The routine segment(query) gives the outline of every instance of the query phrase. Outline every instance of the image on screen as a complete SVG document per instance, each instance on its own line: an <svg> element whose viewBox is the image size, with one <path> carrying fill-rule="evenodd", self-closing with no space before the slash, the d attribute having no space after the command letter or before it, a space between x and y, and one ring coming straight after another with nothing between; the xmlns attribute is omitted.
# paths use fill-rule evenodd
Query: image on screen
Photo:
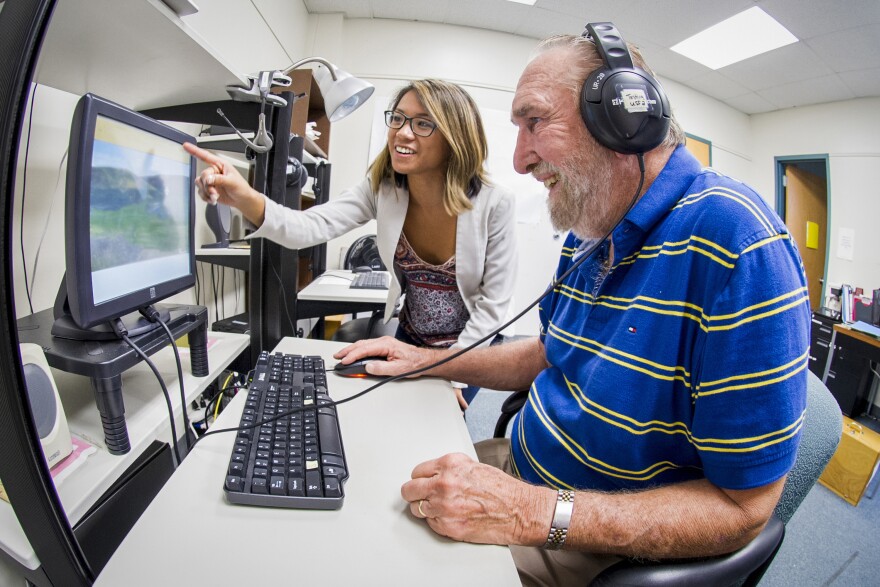
<svg viewBox="0 0 880 587"><path fill-rule="evenodd" d="M176 142L102 116L97 116L92 159L90 203L90 240L93 301L96 305L142 289L188 275L190 271L189 231L190 219L190 157Z"/></svg>

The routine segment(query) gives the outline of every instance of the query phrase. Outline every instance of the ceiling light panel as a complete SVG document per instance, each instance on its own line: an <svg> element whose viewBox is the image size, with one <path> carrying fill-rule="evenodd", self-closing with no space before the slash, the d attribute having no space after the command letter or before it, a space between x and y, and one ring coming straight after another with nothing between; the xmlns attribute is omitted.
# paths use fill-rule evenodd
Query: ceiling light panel
<svg viewBox="0 0 880 587"><path fill-rule="evenodd" d="M675 45L670 49L715 70L726 66L798 41L796 37L759 7L753 7L713 26Z"/></svg>

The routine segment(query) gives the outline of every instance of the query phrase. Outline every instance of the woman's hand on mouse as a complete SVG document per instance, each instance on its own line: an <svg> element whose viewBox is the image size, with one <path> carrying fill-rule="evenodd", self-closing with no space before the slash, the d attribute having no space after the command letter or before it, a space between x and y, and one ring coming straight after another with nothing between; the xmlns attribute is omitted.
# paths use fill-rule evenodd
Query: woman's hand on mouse
<svg viewBox="0 0 880 587"><path fill-rule="evenodd" d="M362 340L354 343L332 355L343 364L349 364L357 360L367 357L385 357L384 361L371 361L366 365L366 369L369 374L379 376L395 376L425 367L442 358L441 351L416 347L404 343L392 337L387 336L382 338Z"/></svg>
<svg viewBox="0 0 880 587"><path fill-rule="evenodd" d="M235 168L230 163L210 152L189 143L184 143L183 147L187 152L204 162L208 166L200 174L195 183L199 197L207 203L212 204L220 203L239 209L245 217L255 225L260 226L265 218L265 203L263 195L253 189Z"/></svg>

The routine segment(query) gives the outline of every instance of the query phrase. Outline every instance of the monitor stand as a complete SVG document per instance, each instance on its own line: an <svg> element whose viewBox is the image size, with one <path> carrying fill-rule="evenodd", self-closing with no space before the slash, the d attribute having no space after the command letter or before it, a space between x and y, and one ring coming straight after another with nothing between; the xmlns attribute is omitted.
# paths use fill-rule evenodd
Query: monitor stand
<svg viewBox="0 0 880 587"><path fill-rule="evenodd" d="M120 340L119 336L109 323L103 323L87 329L82 328L77 325L69 312L55 318L51 332L53 336L74 340L85 341L101 341ZM150 321L138 312L133 312L119 318L127 331L127 336L132 339L161 327L159 323ZM166 324L170 321L170 314L167 310L159 312L159 319Z"/></svg>
<svg viewBox="0 0 880 587"><path fill-rule="evenodd" d="M55 320L53 308L18 319L17 323L20 342L34 342L43 348L49 365L56 369L86 376L91 380L97 406L100 413L108 452L114 454L124 454L130 451L122 392L122 373L143 360L125 341L114 336L111 340L75 340L52 335ZM156 309L169 315L167 324L175 340L186 334L190 349L191 369L193 376L202 377L209 374L207 350L207 309L203 306L166 304L156 304ZM130 338L148 356L169 345L170 341L164 329L157 328Z"/></svg>

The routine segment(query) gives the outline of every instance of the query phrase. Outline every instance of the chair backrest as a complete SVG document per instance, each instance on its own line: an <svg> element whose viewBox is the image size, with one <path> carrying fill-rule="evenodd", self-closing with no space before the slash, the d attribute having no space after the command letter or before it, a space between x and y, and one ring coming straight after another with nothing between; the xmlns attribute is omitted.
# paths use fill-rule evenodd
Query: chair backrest
<svg viewBox="0 0 880 587"><path fill-rule="evenodd" d="M836 450L842 434L842 418L839 406L831 393L816 375L808 371L807 400L806 414L795 464L788 475L782 495L776 507L775 513L783 523L787 523L818 479Z"/></svg>
<svg viewBox="0 0 880 587"><path fill-rule="evenodd" d="M360 237L354 241L348 249L343 264L343 269L353 269L359 266L368 266L377 271L382 271L387 270L379 255L376 240L377 236L372 234Z"/></svg>
<svg viewBox="0 0 880 587"><path fill-rule="evenodd" d="M816 482L834 453L841 437L842 419L839 407L829 390L812 372L808 373L806 412L795 463L787 478L783 491L772 518L759 537L739 551L719 557L702 561L671 561L651 562L623 560L605 570L592 582L591 586L625 586L676 587L683 585L739 585L750 587L757 585L778 551L784 535L784 527Z"/></svg>

